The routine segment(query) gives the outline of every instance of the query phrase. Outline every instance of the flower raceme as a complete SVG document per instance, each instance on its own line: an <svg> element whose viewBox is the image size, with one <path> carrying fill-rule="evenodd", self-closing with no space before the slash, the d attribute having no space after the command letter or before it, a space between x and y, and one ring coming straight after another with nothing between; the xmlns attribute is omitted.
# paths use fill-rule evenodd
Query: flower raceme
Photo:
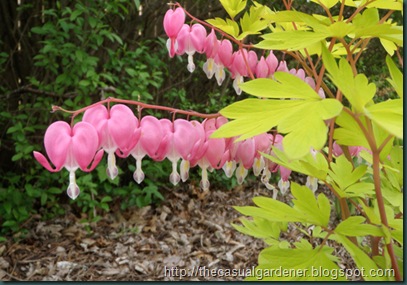
<svg viewBox="0 0 407 285"><path fill-rule="evenodd" d="M185 24L185 13L183 9L179 7L174 10L169 8L164 17L164 29L168 37L167 44L168 51L171 58L177 55L182 55L186 53L188 56L187 70L191 72L195 71L195 65L193 61L193 56L196 52L201 54L205 54L207 59L202 68L208 78L211 79L214 74L219 86L223 83L226 75L225 69L229 71L233 80L233 87L237 95L240 95L242 91L239 87L246 77L257 78L273 78L273 75L276 71L289 72L303 80L313 88L315 88L315 81L310 77L305 77L305 73L303 69L293 70L288 69L287 64L284 60L279 62L272 50L266 58L263 54L259 59L256 53L252 50L241 48L237 51L233 51L233 46L230 40L226 39L218 40L216 34L213 28L208 35L205 28L200 24L195 24L191 25ZM322 98L326 97L321 87L317 92Z"/></svg>
<svg viewBox="0 0 407 285"><path fill-rule="evenodd" d="M44 145L49 160L42 154L36 151L33 153L36 160L49 171L57 172L64 168L69 171L69 182L67 193L70 198L74 199L79 195L80 191L75 178L75 173L78 168L86 172L92 171L99 163L105 151L107 155L107 166L106 173L111 180L117 176L116 155L122 158L133 156L136 161L136 169L133 175L134 180L139 184L143 182L145 175L142 169L142 159L147 156L151 159L158 162L167 159L171 162L172 170L169 179L173 185L177 185L181 180L184 182L188 179L190 167L200 166L202 172L200 185L203 190L208 190L210 185L207 172L216 169L223 169L227 177L231 177L234 172L238 183L242 184L251 167L255 176L260 175L262 181L268 189L275 189L269 182L272 173L280 172L281 179L278 184L282 194L286 193L290 186L289 177L292 171L262 157L260 153L266 153L273 156L272 146L282 149L282 136L278 134L263 133L248 139L239 141L237 137L227 138L211 138L211 134L229 120L221 116L200 122L195 120L176 119L172 121L165 119L158 119L152 116L145 116L139 121L130 108L122 104L117 104L110 108L97 104L86 109L82 121L77 123L72 128L67 122L57 121L50 125L46 131L44 138ZM337 157L342 154L340 147L334 142L334 153ZM315 179L309 178L309 186L315 191L317 184ZM356 155L360 148L351 146L350 151L351 155Z"/></svg>
<svg viewBox="0 0 407 285"><path fill-rule="evenodd" d="M86 109L81 122L76 123L72 128L68 123L60 121L51 124L46 131L44 139L45 149L52 166L44 155L34 150L34 156L38 162L51 172L57 172L65 167L69 172L69 185L67 190L68 196L74 199L79 195L80 191L75 178L75 173L78 168L86 172L92 171L99 163L105 151L107 155L107 166L106 173L110 179L114 179L118 174L118 169L116 165L116 155L122 158L133 156L136 160L136 169L133 175L134 180L141 184L145 177L142 167L142 159L147 156L157 162L166 159L171 160L172 170L169 179L173 185L177 185L181 179L184 183L188 178L190 167L200 166L202 172L201 187L205 190L209 189L208 171L222 168L227 176L231 177L235 171L238 183L242 184L250 168L253 168L256 175L269 171L264 159L258 151L270 153L271 146L276 139L270 134L265 133L252 138L237 142L235 138L211 138L211 134L228 120L221 116L214 119L207 119L202 122L179 119L172 121L165 119L158 119L152 116L145 116L139 121L130 108L122 104L117 104L110 108L100 104Z"/></svg>

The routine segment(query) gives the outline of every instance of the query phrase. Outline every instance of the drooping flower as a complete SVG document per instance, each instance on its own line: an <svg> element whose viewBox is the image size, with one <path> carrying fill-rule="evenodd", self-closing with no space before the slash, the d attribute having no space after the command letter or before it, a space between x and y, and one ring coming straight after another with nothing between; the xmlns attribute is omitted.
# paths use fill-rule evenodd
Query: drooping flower
<svg viewBox="0 0 407 285"><path fill-rule="evenodd" d="M268 66L269 72L269 73L268 77L272 77L272 76L275 72L276 71L279 64L278 65L278 61L276 57L272 51L271 50L269 54L266 58L266 62Z"/></svg>
<svg viewBox="0 0 407 285"><path fill-rule="evenodd" d="M176 53L180 55L186 53L187 53L188 57L188 62L187 69L192 73L195 69L195 65L193 61L193 56L195 52L202 53L204 52L205 42L207 33L204 27L200 24L195 24L191 26L184 24L179 32L177 37L178 47Z"/></svg>
<svg viewBox="0 0 407 285"><path fill-rule="evenodd" d="M233 54L233 62L230 68L232 75L232 79L234 77L233 86L237 95L240 95L242 91L238 85L243 82L243 78L249 76L249 68L251 71L255 71L257 63L257 54L253 51L249 51L249 52L245 49L241 49Z"/></svg>
<svg viewBox="0 0 407 285"><path fill-rule="evenodd" d="M52 172L59 172L64 166L69 172L69 185L67 189L68 196L72 199L76 199L81 191L76 183L75 172L78 168L86 172L92 171L100 161L103 155L103 150L97 151L99 146L99 140L97 131L91 124L84 122L78 122L72 129L68 123L61 121L56 121L47 128L44 138L44 143L47 155L50 160L55 167L53 168L43 154L35 151L33 153L35 158L43 167Z"/></svg>
<svg viewBox="0 0 407 285"><path fill-rule="evenodd" d="M211 79L215 73L217 69L217 65L214 58L215 58L218 53L219 43L219 42L213 29L212 29L211 33L208 35L205 41L204 49L207 59L203 66L203 69L209 80L210 79Z"/></svg>
<svg viewBox="0 0 407 285"><path fill-rule="evenodd" d="M169 38L167 42L167 46L169 53L169 57L174 57L178 45L176 41L177 36L182 27L185 22L185 13L183 9L181 8L176 8L175 10L171 9L167 11L164 17L163 23L164 29L166 33Z"/></svg>
<svg viewBox="0 0 407 285"><path fill-rule="evenodd" d="M147 153L150 158L156 161L162 161L165 157L168 150L168 138L165 134L163 128L163 124L156 118L152 116L146 116L141 119L140 124L140 138L138 142L135 146L129 153L136 159L136 169L133 175L135 181L140 184L144 179L145 175L142 169L142 160Z"/></svg>
<svg viewBox="0 0 407 285"><path fill-rule="evenodd" d="M224 68L230 68L233 62L233 48L232 44L229 40L225 39L221 41L220 41L219 45L218 52L215 58L215 62L217 65L217 69L215 72L215 76L217 80L218 85L221 86L225 78L225 73Z"/></svg>
<svg viewBox="0 0 407 285"><path fill-rule="evenodd" d="M269 67L264 56L261 56L259 61L256 67L255 74L256 74L256 78L266 78L269 76L270 72Z"/></svg>
<svg viewBox="0 0 407 285"><path fill-rule="evenodd" d="M167 159L171 161L172 165L172 172L170 176L170 181L173 185L177 185L182 177L178 174L177 167L178 159L182 158L185 162L190 160L192 155L192 151L196 145L196 144L199 139L199 135L193 125L189 121L182 119L177 119L172 123L168 120L171 124L170 125L166 124L167 126L168 143L169 147L166 155ZM187 180L188 174L187 166L184 162L183 169L185 171L183 174L183 181Z"/></svg>
<svg viewBox="0 0 407 285"><path fill-rule="evenodd" d="M118 170L116 164L115 152L118 150L128 153L138 141L140 134L137 130L138 124L138 120L134 115L130 108L122 104L117 104L108 110L104 105L98 105L85 111L83 118L83 121L89 123L94 126L98 133L100 146L103 148L108 155L108 161L107 174L110 179L114 179L118 174Z"/></svg>
<svg viewBox="0 0 407 285"><path fill-rule="evenodd" d="M289 189L290 188L290 184L289 177L292 171L289 169L285 168L285 167L280 165L279 168L281 178L280 179L278 183L278 185L282 194L285 195Z"/></svg>

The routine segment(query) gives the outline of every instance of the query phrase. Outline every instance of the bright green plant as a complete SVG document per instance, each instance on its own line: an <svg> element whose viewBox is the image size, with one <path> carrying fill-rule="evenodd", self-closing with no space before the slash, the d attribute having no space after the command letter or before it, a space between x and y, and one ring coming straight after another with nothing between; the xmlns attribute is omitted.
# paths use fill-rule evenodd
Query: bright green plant
<svg viewBox="0 0 407 285"><path fill-rule="evenodd" d="M240 136L240 141L272 129L284 135L283 149L273 148L274 155L263 154L270 160L291 170L316 178L331 194L320 193L317 197L306 187L292 182L291 192L294 199L287 204L270 198L258 197L252 199L256 206L236 207L239 212L252 218L241 218L242 225L234 224L235 228L247 234L263 239L270 245L260 253L258 269L271 271L279 268L304 270L309 273L302 275L288 274L280 276L263 274L263 280L346 280L348 276L338 265L339 261L331 244L345 248L352 257L364 280L403 280L403 238L403 149L401 145L403 138L403 74L390 57L396 53L401 60L399 49L403 44L402 37L403 28L389 18L394 12L402 10L402 1L389 1L315 0L311 5L322 8L325 14L307 14L294 10L294 1L283 1L287 11L274 12L267 7L255 2L247 8L247 1L238 0L220 1L230 17L225 19L216 18L206 21L242 47L283 51L294 59L316 83L315 89L292 74L277 71L272 79L253 79L239 85L243 91L258 98L249 98L232 104L220 111L222 115L233 120L217 130L212 137L227 137ZM377 98L377 86L364 74L359 71L359 60L373 38L378 38L389 55L385 61L389 76L388 81L397 93L397 97L384 101ZM287 231L288 224L304 233L294 241L283 240L282 234ZM364 148L358 160L351 159L347 146L359 146ZM332 205L338 201L341 218L338 224L332 220ZM334 140L342 148L344 155L336 157L333 153ZM250 35L252 43L257 35L261 41L248 46L244 40ZM312 274L314 268L321 268L330 274ZM321 98L317 92L321 86L328 98ZM258 280L255 275L248 280Z"/></svg>

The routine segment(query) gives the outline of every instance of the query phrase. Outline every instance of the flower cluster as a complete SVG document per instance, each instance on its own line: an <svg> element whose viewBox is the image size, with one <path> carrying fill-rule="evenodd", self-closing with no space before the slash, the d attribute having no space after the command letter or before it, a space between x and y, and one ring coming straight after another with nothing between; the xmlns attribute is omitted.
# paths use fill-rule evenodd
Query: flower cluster
<svg viewBox="0 0 407 285"><path fill-rule="evenodd" d="M233 50L233 46L231 41L227 39L219 40L213 28L209 34L204 27L198 23L191 25L185 24L185 13L183 9L179 7L174 10L170 8L165 14L163 23L165 31L168 37L167 46L170 56L188 54L188 63L187 68L191 73L196 69L193 60L194 53L205 54L207 59L203 66L203 70L210 80L214 75L219 86L223 83L226 74L225 69L229 71L233 80L233 86L237 94L240 95L242 91L238 85L243 82L245 77L268 78L272 78L274 73L278 71L290 72L309 84L315 89L315 81L310 77L306 77L303 69L296 70L294 69L289 70L285 61L279 61L272 51L266 56L262 55L259 59L255 51L242 48L236 51ZM318 92L322 98L326 98L321 87Z"/></svg>
<svg viewBox="0 0 407 285"><path fill-rule="evenodd" d="M75 173L78 168L84 171L92 171L100 161L105 151L107 155L107 175L113 180L118 174L116 163L116 156L123 158L131 156L136 160L136 169L133 176L136 183L141 183L144 179L145 175L142 169L142 159L146 156L155 161L161 161L167 158L172 164L172 170L169 180L174 186L182 180L184 182L188 179L190 167L200 166L202 173L200 185L203 190L209 190L208 171L215 169L223 169L228 178L235 172L239 185L243 182L251 167L255 175L262 173L262 181L267 185L272 172L280 171L282 179L279 184L281 190L286 191L289 186L288 178L291 171L264 159L259 152L271 154L271 145L281 148L282 136L265 133L246 140L239 141L235 138L220 139L210 137L212 133L228 120L222 116L212 119L207 119L202 122L194 120L176 119L172 121L165 119L158 119L152 116L144 116L139 120L127 105L119 104L107 109L103 104L90 107L85 111L82 121L77 123L72 127L65 122L57 121L50 125L46 131L44 139L45 148L49 159L55 167L54 169L44 155L38 152L34 152L34 158L48 170L54 172L60 171L64 167L70 172L67 193L73 200L79 195L80 191L75 179Z"/></svg>

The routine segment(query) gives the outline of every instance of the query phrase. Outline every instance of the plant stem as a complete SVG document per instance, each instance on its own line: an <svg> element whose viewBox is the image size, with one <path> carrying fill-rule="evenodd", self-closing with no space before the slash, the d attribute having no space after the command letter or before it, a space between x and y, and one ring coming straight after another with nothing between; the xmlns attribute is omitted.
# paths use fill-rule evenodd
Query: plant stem
<svg viewBox="0 0 407 285"><path fill-rule="evenodd" d="M373 160L373 176L376 195L377 202L380 215L381 221L384 226L389 227L385 209L383 196L381 191L380 174L380 154L377 149L372 150ZM391 263L395 273L395 278L397 282L402 280L397 261L393 248L392 239L386 246L388 252L390 257Z"/></svg>
<svg viewBox="0 0 407 285"><path fill-rule="evenodd" d="M163 106L153 105L140 102L131 100L119 99L111 97L106 99L77 110L76 111L72 111L64 109L58 106L52 106L52 111L61 111L72 114L73 118L79 114L84 112L90 108L94 107L101 104L109 103L113 102L114 103L119 103L131 105L135 105L143 109L145 108L150 109L161 110L171 112L175 114L183 114L189 116L193 116L207 119L214 118L221 116L219 113L213 114L205 114L193 111L189 111Z"/></svg>

